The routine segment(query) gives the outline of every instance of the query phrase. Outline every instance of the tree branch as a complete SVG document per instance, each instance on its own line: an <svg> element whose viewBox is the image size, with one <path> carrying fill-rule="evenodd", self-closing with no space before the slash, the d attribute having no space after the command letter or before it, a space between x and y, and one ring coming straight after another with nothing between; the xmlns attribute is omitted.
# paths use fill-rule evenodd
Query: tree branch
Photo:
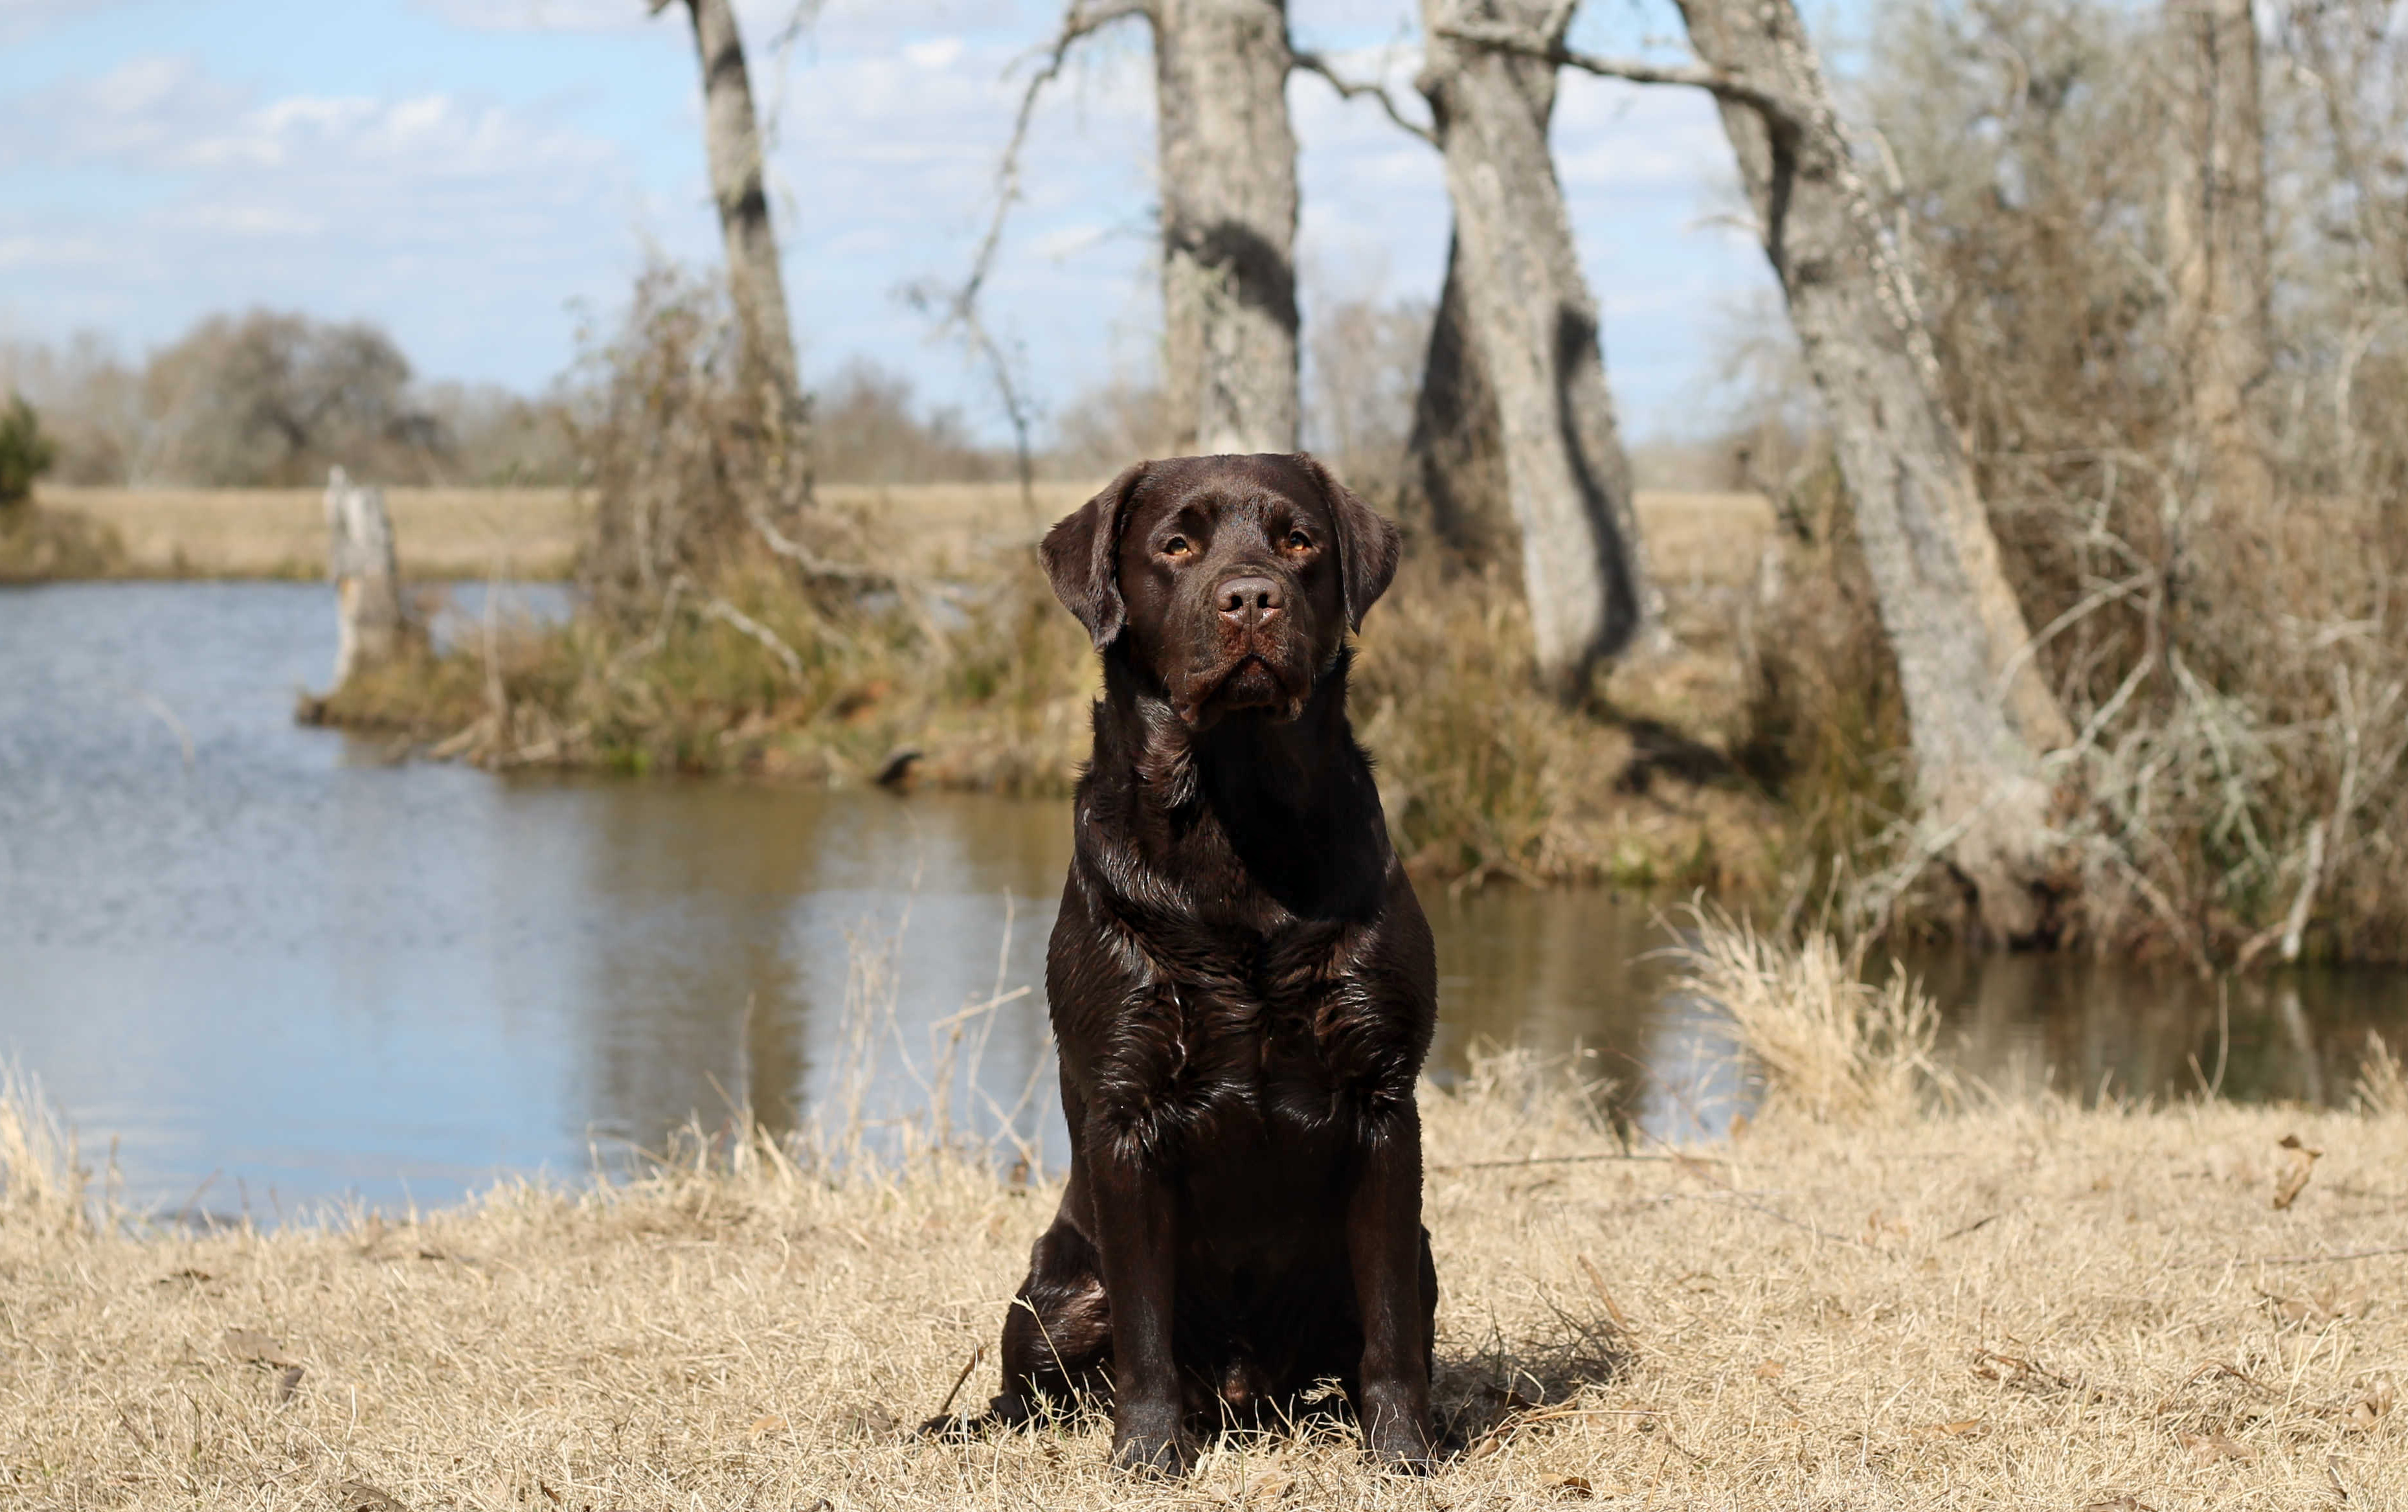
<svg viewBox="0 0 2408 1512"><path fill-rule="evenodd" d="M1374 98L1393 123L1409 134L1434 147L1439 145L1435 132L1404 115L1383 84L1372 81L1353 81L1342 77L1324 56L1317 52L1298 50L1292 53L1292 66L1322 77L1343 99L1350 100L1365 95Z"/></svg>
<svg viewBox="0 0 2408 1512"><path fill-rule="evenodd" d="M705 601L702 612L705 617L720 620L757 641L777 657L792 681L799 684L804 681L804 666L797 653L773 630L738 609L724 598L714 595Z"/></svg>
<svg viewBox="0 0 2408 1512"><path fill-rule="evenodd" d="M1024 89L996 176L996 200L968 272L959 288L945 291L928 280L907 285L902 294L917 310L939 311L941 326L957 328L986 370L1014 432L1017 468L1024 507L1033 511L1032 408L1013 374L1008 354L985 325L977 302L995 263L1010 211L1019 197L1022 162L1039 97L1045 87L1058 78L1072 47L1080 40L1120 21L1153 14L1148 0L1117 0L1109 4L1091 4L1089 0L1070 0L1056 36L1035 55L1043 60Z"/></svg>
<svg viewBox="0 0 2408 1512"><path fill-rule="evenodd" d="M1727 102L1748 106L1762 114L1771 125L1785 132L1802 131L1813 118L1806 105L1752 80L1698 64L1658 65L1631 60L1614 59L1566 48L1561 42L1535 38L1509 27L1492 24L1456 23L1438 28L1438 35L1455 40L1641 84L1663 84L1699 88Z"/></svg>

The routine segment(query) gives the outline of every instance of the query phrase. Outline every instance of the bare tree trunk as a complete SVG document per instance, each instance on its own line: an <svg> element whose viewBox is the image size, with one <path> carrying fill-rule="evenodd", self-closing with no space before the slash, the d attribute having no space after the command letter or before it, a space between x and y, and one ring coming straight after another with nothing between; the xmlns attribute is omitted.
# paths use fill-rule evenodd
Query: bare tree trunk
<svg viewBox="0 0 2408 1512"><path fill-rule="evenodd" d="M1454 374L1436 368L1431 377L1460 391L1425 396L1431 447L1445 481L1477 486L1478 467L1453 468L1447 455L1477 458L1477 390L1484 385L1494 406L1507 504L1519 537L1521 569L1541 679L1560 694L1575 693L1595 663L1625 649L1648 617L1644 570L1627 465L1603 370L1597 308L1584 282L1546 137L1555 95L1555 63L1461 41L1449 29L1465 18L1508 26L1555 46L1572 7L1556 0L1422 0L1428 44L1420 85L1432 108L1455 219L1449 289L1457 295L1464 360ZM1484 384L1462 382L1463 371L1475 367ZM1451 437L1437 427L1452 416Z"/></svg>
<svg viewBox="0 0 2408 1512"><path fill-rule="evenodd" d="M338 643L330 692L338 692L355 671L395 658L411 633L399 583L395 545L381 489L350 483L343 468L332 468L323 503L329 532L329 574L337 587Z"/></svg>
<svg viewBox="0 0 2408 1512"><path fill-rule="evenodd" d="M2054 796L2039 757L2071 740L2067 722L2027 650L2029 638L1945 400L1905 256L1882 225L1856 167L1814 53L1791 0L1680 0L1694 50L1710 70L1744 87L1718 92L1722 117L1807 362L1827 406L1882 620L1897 658L1909 720L1925 847L1948 857L1974 890L1985 929L2011 941L2041 931L2057 861L2049 836Z"/></svg>
<svg viewBox="0 0 2408 1512"><path fill-rule="evenodd" d="M2166 18L2172 54L2172 146L2165 225L2175 301L2175 336L2186 362L2190 404L2211 506L2252 511L2271 503L2272 489L2269 459L2248 418L2248 394L2269 367L2269 268L2258 44L2249 0L2168 0Z"/></svg>
<svg viewBox="0 0 2408 1512"><path fill-rule="evenodd" d="M1298 431L1297 316L1293 251L1297 217L1296 147L1283 93L1292 61L1283 0L1154 0L1164 273L1166 390L1177 450L1208 454L1293 451Z"/></svg>
<svg viewBox="0 0 2408 1512"><path fill-rule="evenodd" d="M706 147L712 190L723 232L731 300L738 327L744 388L799 459L807 455L807 412L799 381L778 253L764 183L763 151L742 42L730 0L686 0L697 46L704 86ZM669 0L652 0L656 14Z"/></svg>
<svg viewBox="0 0 2408 1512"><path fill-rule="evenodd" d="M1511 561L1518 578L1519 564L1512 553L1516 534L1511 512L1497 401L1469 345L1458 243L1451 242L1444 286L1432 325L1408 445L1405 511L1416 527L1426 526L1465 563L1478 569Z"/></svg>

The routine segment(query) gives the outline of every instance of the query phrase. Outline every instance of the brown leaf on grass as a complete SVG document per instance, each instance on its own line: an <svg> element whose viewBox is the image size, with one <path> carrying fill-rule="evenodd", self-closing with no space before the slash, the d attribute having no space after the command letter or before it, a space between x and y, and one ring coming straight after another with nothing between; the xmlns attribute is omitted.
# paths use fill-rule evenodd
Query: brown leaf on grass
<svg viewBox="0 0 2408 1512"><path fill-rule="evenodd" d="M1597 1267L1586 1255L1582 1255L1579 1260L1599 1300L1616 1327L1627 1334L1631 1332L1629 1321L1611 1295Z"/></svg>
<svg viewBox="0 0 2408 1512"><path fill-rule="evenodd" d="M408 1512L407 1505L384 1490L364 1482L347 1480L339 1483L333 1489L333 1497L340 1512Z"/></svg>
<svg viewBox="0 0 2408 1512"><path fill-rule="evenodd" d="M757 1418L750 1424L747 1432L750 1436L756 1438L774 1433L785 1430L790 1424L784 1416L774 1414L766 1414Z"/></svg>
<svg viewBox="0 0 2408 1512"><path fill-rule="evenodd" d="M1758 1363L1754 1369L1753 1373L1756 1377L1762 1380L1772 1380L1781 1375L1784 1369L1784 1362L1777 1361L1767 1360Z"/></svg>
<svg viewBox="0 0 2408 1512"><path fill-rule="evenodd" d="M1912 1430L1913 1436L1919 1439L1956 1439L1974 1436L1982 1431L1984 1425L1980 1419L1964 1419L1919 1426Z"/></svg>
<svg viewBox="0 0 2408 1512"><path fill-rule="evenodd" d="M2071 1384L2065 1377L2032 1361L1982 1349L1976 1351L1971 1368L1977 1376L2005 1385L2031 1390L2062 1389Z"/></svg>
<svg viewBox="0 0 2408 1512"><path fill-rule="evenodd" d="M2338 1286L2332 1286L2314 1294L2300 1297L2286 1297L2261 1289L2259 1293L2278 1318L2286 1323L2322 1324L2364 1313L2370 1297L2369 1289L2363 1286L2345 1291Z"/></svg>
<svg viewBox="0 0 2408 1512"><path fill-rule="evenodd" d="M280 1372L274 1400L280 1404L289 1402L294 1395L304 1374L304 1369L299 1363L284 1366Z"/></svg>
<svg viewBox="0 0 2408 1512"><path fill-rule="evenodd" d="M1552 1474L1541 1476L1540 1485L1559 1498L1574 1500L1590 1499L1593 1495L1592 1483L1584 1476L1570 1474Z"/></svg>
<svg viewBox="0 0 2408 1512"><path fill-rule="evenodd" d="M2182 1433L2179 1440L2200 1464L2211 1464L2227 1460L2245 1463L2255 1459L2254 1453L2221 1432L2209 1434Z"/></svg>
<svg viewBox="0 0 2408 1512"><path fill-rule="evenodd" d="M288 1368L298 1366L302 1362L287 1353L282 1344L264 1332L231 1326L225 1331L224 1343L227 1352L239 1361Z"/></svg>
<svg viewBox="0 0 2408 1512"><path fill-rule="evenodd" d="M2388 1377L2377 1377L2367 1385L2346 1411L2348 1424L2355 1431L2371 1432L2382 1418L2391 1410L2396 1399L2396 1388Z"/></svg>
<svg viewBox="0 0 2408 1512"><path fill-rule="evenodd" d="M2315 1162L2324 1152L2305 1145L2295 1134L2286 1134L2277 1145L2292 1153L2291 1165L2280 1181L2272 1197L2272 1207L2276 1210L2288 1210L2309 1181Z"/></svg>

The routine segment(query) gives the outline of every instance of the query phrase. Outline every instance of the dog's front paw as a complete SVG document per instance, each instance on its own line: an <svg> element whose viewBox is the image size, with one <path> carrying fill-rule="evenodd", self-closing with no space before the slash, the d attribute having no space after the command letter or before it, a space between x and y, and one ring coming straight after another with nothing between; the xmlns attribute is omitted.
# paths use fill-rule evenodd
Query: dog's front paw
<svg viewBox="0 0 2408 1512"><path fill-rule="evenodd" d="M1169 1478L1184 1474L1189 1460L1176 1408L1161 1411L1135 1409L1123 1412L1116 1422L1112 1457L1115 1466L1139 1475Z"/></svg>
<svg viewBox="0 0 2408 1512"><path fill-rule="evenodd" d="M1374 1404L1362 1415L1365 1450L1382 1469L1394 1473L1414 1475L1429 1474L1438 1460L1426 1410L1416 1403L1396 1405Z"/></svg>

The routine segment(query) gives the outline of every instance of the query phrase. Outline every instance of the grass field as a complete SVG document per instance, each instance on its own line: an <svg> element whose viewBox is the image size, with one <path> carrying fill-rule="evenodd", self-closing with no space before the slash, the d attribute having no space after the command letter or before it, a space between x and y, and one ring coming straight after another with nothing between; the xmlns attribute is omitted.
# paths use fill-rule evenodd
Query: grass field
<svg viewBox="0 0 2408 1512"><path fill-rule="evenodd" d="M43 485L36 497L43 507L78 511L116 531L126 551L126 570L144 576L312 577L323 574L325 530L320 490L116 489ZM583 522L571 491L552 488L388 488L403 572L415 578L561 578L569 570ZM822 485L824 503L865 519L881 543L931 568L1032 540L1093 492L1092 484L1039 484L1032 511L1012 484ZM1748 580L1772 521L1770 507L1756 495L1641 494L1638 502L1656 571L1669 588Z"/></svg>
<svg viewBox="0 0 2408 1512"><path fill-rule="evenodd" d="M1805 1089L1842 1082L1902 1088L1879 1002L1848 999L1791 958L1773 962L1747 1033L1788 1014L1770 1103L1729 1143L1686 1149L1617 1144L1562 1073L1502 1057L1455 1090L1427 1089L1428 1209L1442 1289L1437 1399L1461 1453L1427 1480L1375 1476L1339 1426L1215 1443L1183 1483L1136 1483L1107 1469L1108 1428L1093 1420L954 1445L911 1435L966 1374L961 1404L993 1390L996 1328L1058 1188L1004 1179L990 1160L927 1151L879 1173L841 1170L724 1131L633 1184L570 1189L509 1182L463 1208L199 1234L78 1224L76 1192L22 1087L0 1126L0 1501L16 1507L407 1508L1537 1507L1584 1502L1635 1507L2377 1508L2408 1505L2408 1112L2392 1062L2358 1114L2200 1103L2149 1109L1998 1104L1959 1087L1951 1111L1888 1094L1831 1104ZM1796 1074L1818 1052L1869 1074Z"/></svg>

